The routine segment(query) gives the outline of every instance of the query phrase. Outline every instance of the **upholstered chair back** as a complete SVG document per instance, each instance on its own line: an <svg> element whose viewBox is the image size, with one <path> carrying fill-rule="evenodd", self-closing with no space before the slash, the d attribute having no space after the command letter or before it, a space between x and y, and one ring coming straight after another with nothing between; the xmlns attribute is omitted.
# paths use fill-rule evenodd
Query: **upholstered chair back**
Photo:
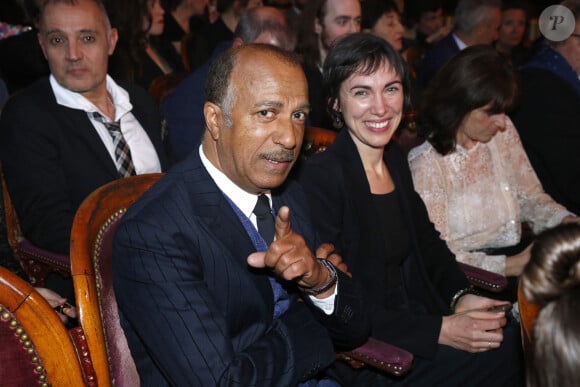
<svg viewBox="0 0 580 387"><path fill-rule="evenodd" d="M119 222L126 211L136 200L160 178L163 174L147 174L134 176L114 181L99 188L86 198L77 211L71 232L71 271L73 278L80 326L85 331L95 370L100 386L139 386L139 377L121 325L112 282L112 245L115 232Z"/></svg>

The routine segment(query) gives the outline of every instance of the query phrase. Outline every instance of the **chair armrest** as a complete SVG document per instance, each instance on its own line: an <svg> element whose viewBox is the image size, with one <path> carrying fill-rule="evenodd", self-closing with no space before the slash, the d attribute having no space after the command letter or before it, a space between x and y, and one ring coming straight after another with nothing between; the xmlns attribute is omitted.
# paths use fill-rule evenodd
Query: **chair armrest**
<svg viewBox="0 0 580 387"><path fill-rule="evenodd" d="M507 278L499 274L492 272L470 265L464 263L458 262L459 266L466 276L471 284L476 287L493 292L500 292L505 289L508 284Z"/></svg>
<svg viewBox="0 0 580 387"><path fill-rule="evenodd" d="M411 369L413 358L412 354L402 349L370 337L367 342L361 346L351 351L337 353L337 359L346 361L355 368L360 368L366 365L374 367L393 375L400 376L405 374Z"/></svg>
<svg viewBox="0 0 580 387"><path fill-rule="evenodd" d="M15 258L19 261L31 284L37 286L44 287L46 278L50 273L55 272L65 278L70 277L70 260L68 255L59 254L42 249L37 247L27 240L23 239L13 246L13 251Z"/></svg>
<svg viewBox="0 0 580 387"><path fill-rule="evenodd" d="M34 258L39 261L49 265L55 268L65 270L70 274L70 259L68 255L60 254L48 251L37 247L27 240L25 239L18 243L18 249L21 254L26 254Z"/></svg>

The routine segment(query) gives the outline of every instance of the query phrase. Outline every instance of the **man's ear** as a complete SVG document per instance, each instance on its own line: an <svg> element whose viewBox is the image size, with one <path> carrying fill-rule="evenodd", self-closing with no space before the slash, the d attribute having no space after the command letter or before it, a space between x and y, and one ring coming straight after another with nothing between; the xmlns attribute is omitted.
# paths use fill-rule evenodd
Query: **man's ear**
<svg viewBox="0 0 580 387"><path fill-rule="evenodd" d="M42 51L45 58L46 59L48 60L45 47L44 44L44 42L41 33L43 33L39 31L37 34L37 38Z"/></svg>
<svg viewBox="0 0 580 387"><path fill-rule="evenodd" d="M205 102L204 107L204 115L206 123L207 130L214 141L219 140L220 130L223 126L223 112L221 107L211 102Z"/></svg>
<svg viewBox="0 0 580 387"><path fill-rule="evenodd" d="M314 22L314 31L316 35L320 35L321 34L323 29L322 25L321 20L317 17Z"/></svg>
<svg viewBox="0 0 580 387"><path fill-rule="evenodd" d="M109 39L108 56L112 55L115 49L118 39L118 30L115 28L111 28Z"/></svg>

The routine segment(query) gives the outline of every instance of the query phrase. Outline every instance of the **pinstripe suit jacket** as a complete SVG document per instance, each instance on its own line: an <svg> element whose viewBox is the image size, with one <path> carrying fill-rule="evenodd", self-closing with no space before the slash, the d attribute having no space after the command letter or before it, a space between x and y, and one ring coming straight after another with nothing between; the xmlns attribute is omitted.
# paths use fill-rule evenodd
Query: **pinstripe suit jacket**
<svg viewBox="0 0 580 387"><path fill-rule="evenodd" d="M325 316L306 302L298 302L296 294L292 294L291 307L279 319L273 320L273 294L266 272L248 268L246 257L255 250L245 230L223 195L202 165L198 152L192 152L183 162L177 165L130 209L119 226L114 243L113 278L123 326L143 384L152 386L173 385L204 386L216 385L271 386L296 385L299 381L311 378L334 360L331 336L336 344L353 347L365 341L370 325L362 310L362 300L346 276L339 274L339 293L333 315ZM288 183L281 194L273 194L274 208L287 205L291 208L293 228L313 247L315 239L304 205L301 188L295 183Z"/></svg>

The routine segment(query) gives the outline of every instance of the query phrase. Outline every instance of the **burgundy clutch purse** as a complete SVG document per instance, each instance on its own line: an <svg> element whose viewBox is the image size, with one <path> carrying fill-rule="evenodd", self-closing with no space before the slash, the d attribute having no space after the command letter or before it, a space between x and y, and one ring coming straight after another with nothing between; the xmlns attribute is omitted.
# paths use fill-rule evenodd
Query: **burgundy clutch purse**
<svg viewBox="0 0 580 387"><path fill-rule="evenodd" d="M346 361L354 368L359 368L367 365L397 376L403 375L411 369L413 358L412 354L404 350L373 338L369 338L367 342L354 350L337 354L337 358Z"/></svg>
<svg viewBox="0 0 580 387"><path fill-rule="evenodd" d="M493 292L499 292L503 290L507 286L508 282L506 277L499 274L487 271L477 267L458 262L459 265L471 284L479 288Z"/></svg>

